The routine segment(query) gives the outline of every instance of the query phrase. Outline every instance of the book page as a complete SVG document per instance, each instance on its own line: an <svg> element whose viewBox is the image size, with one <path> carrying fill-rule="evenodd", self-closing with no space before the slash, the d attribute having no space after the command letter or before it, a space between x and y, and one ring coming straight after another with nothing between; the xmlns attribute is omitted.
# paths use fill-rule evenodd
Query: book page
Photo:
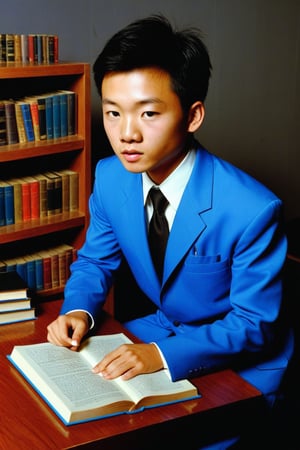
<svg viewBox="0 0 300 450"><path fill-rule="evenodd" d="M173 382L165 370L161 370L154 373L138 375L129 380L123 380L119 378L116 380L123 390L127 392L136 404L136 407L150 405L162 402L166 402L188 397L193 397L198 395L197 389L192 383L187 380L181 380Z"/></svg>
<svg viewBox="0 0 300 450"><path fill-rule="evenodd" d="M135 403L139 403L143 399L148 399L143 402L143 406L157 403L157 401L169 401L183 398L187 395L193 396L197 395L197 389L187 380L183 380L172 382L166 370L162 370L157 372L148 374L141 374L129 380L124 380L120 377L115 380L124 391L128 393ZM89 362L94 366L109 352L124 343L133 343L122 333L113 335L93 336L84 343L80 351Z"/></svg>
<svg viewBox="0 0 300 450"><path fill-rule="evenodd" d="M49 343L43 343L34 345L22 346L15 346L11 356L11 360L16 363L17 366L39 391L54 407L67 422L70 418L71 412L85 410L92 410L115 402L126 401L129 408L130 398L118 386L114 381L105 380L97 374L92 373L91 368L91 364L84 359L78 352L74 352L66 348L55 346ZM126 409L124 403L121 408Z"/></svg>
<svg viewBox="0 0 300 450"><path fill-rule="evenodd" d="M121 333L116 333L116 334L96 336L91 337L84 341L80 347L79 352L90 364L92 368L93 367L102 360L105 355L118 347L123 344L132 342L125 334Z"/></svg>

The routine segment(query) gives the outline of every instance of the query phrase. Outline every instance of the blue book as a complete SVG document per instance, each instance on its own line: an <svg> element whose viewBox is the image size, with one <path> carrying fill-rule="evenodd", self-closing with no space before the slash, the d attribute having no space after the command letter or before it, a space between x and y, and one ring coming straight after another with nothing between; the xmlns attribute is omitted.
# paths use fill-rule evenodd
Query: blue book
<svg viewBox="0 0 300 450"><path fill-rule="evenodd" d="M44 286L43 277L43 263L42 258L37 256L35 260L35 270L36 286L36 290L43 290Z"/></svg>
<svg viewBox="0 0 300 450"><path fill-rule="evenodd" d="M36 289L36 275L35 262L34 258L28 255L29 256L25 256L24 258L26 262L26 280L27 284L30 289Z"/></svg>
<svg viewBox="0 0 300 450"><path fill-rule="evenodd" d="M49 95L45 97L45 101L46 121L46 129L47 139L53 139L54 136L53 131L53 99L52 95Z"/></svg>
<svg viewBox="0 0 300 450"><path fill-rule="evenodd" d="M14 224L14 190L13 185L9 184L10 183L5 183L4 190L4 199L5 219L5 225L9 225Z"/></svg>
<svg viewBox="0 0 300 450"><path fill-rule="evenodd" d="M4 187L5 183L4 182L0 180L0 226L5 226L6 221L5 216L5 192Z"/></svg>
<svg viewBox="0 0 300 450"><path fill-rule="evenodd" d="M61 93L66 95L67 97L67 123L68 135L72 135L76 134L77 130L77 96L76 92L68 90L60 90Z"/></svg>
<svg viewBox="0 0 300 450"><path fill-rule="evenodd" d="M60 109L61 129L61 137L64 137L68 135L68 107L67 94L65 93L60 93Z"/></svg>
<svg viewBox="0 0 300 450"><path fill-rule="evenodd" d="M33 125L30 107L29 103L24 102L20 102L20 106L21 108L24 125L26 136L28 142L33 141L35 140L34 133Z"/></svg>
<svg viewBox="0 0 300 450"><path fill-rule="evenodd" d="M54 94L52 98L53 119L53 138L57 138L61 137L61 110L60 99L60 95L56 94Z"/></svg>
<svg viewBox="0 0 300 450"><path fill-rule="evenodd" d="M26 265L26 261L23 259L25 258L16 258L16 271L19 275L24 281L26 284L27 286L27 280Z"/></svg>

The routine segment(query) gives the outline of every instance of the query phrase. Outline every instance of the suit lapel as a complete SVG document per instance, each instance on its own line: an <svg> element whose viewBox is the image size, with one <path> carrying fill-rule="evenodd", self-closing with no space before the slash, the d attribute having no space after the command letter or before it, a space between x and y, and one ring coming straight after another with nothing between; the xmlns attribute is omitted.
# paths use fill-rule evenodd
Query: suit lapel
<svg viewBox="0 0 300 450"><path fill-rule="evenodd" d="M204 212L212 208L213 171L213 165L211 156L208 152L201 150L197 150L195 165L176 214L169 238L165 258L165 269L163 283L167 280L178 264L190 249L193 244L199 237L206 226L203 216Z"/></svg>
<svg viewBox="0 0 300 450"><path fill-rule="evenodd" d="M138 277L142 277L141 279L145 280L145 284L151 287L152 292L157 298L159 297L160 287L159 281L156 275L149 249L145 211L143 200L142 177L134 175L135 176L129 176L123 190L124 198L121 204L119 213L120 213L119 219L122 224L126 238L126 248L135 253L136 266L134 269Z"/></svg>

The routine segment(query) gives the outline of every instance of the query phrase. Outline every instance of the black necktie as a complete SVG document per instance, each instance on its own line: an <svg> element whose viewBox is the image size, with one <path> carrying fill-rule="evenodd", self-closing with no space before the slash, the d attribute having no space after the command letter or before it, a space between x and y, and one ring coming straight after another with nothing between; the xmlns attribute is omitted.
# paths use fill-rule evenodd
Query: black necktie
<svg viewBox="0 0 300 450"><path fill-rule="evenodd" d="M168 200L167 200L159 189L152 187L149 193L153 206L153 214L149 226L149 244L152 257L155 268L161 281L163 271L164 259L165 250L168 238L169 232L168 222L167 221L164 213L166 208L168 204Z"/></svg>

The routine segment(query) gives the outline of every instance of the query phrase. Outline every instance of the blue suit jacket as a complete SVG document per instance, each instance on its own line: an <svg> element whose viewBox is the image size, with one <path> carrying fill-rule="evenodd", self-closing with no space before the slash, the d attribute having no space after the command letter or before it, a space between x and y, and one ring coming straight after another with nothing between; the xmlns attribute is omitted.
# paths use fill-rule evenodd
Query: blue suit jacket
<svg viewBox="0 0 300 450"><path fill-rule="evenodd" d="M166 359L173 380L189 377L227 366L233 366L249 381L266 393L276 391L286 368L292 349L292 339L282 328L280 332L281 340L275 333L282 301L282 286L280 275L286 256L287 245L281 222L281 201L263 185L229 163L211 154L199 146L193 171L184 193L171 230L166 251L162 287L157 278L149 251L142 188L142 175L128 172L115 156L100 160L97 166L94 189L90 199L91 220L84 245L78 253L78 260L72 265L72 275L65 288L65 299L61 314L73 309L85 309L95 317L105 300L123 252L140 287L159 309L160 319L168 321L175 335L161 339L157 342Z"/></svg>

